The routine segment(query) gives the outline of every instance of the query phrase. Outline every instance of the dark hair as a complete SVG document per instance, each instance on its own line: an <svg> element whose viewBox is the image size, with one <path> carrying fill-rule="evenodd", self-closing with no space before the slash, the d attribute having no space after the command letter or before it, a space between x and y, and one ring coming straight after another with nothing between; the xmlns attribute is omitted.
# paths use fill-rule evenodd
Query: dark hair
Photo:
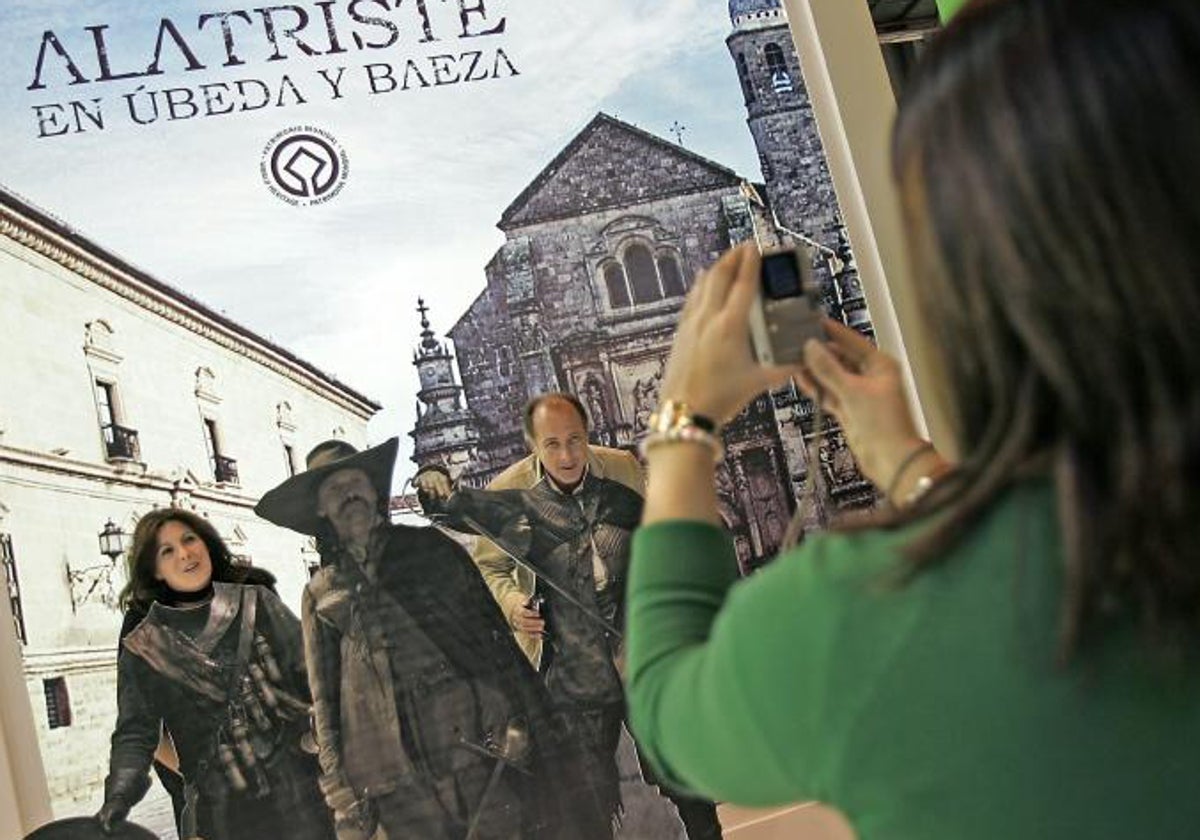
<svg viewBox="0 0 1200 840"><path fill-rule="evenodd" d="M1200 4L1192 0L977 0L968 4L928 50L903 100L894 131L893 160L912 252L914 289L923 329L914 352L947 398L948 419L962 460L955 476L894 524L936 511L941 515L907 550L915 570L935 563L1006 487L1029 472L1054 476L1066 559L1061 654L1065 658L1102 623L1102 605L1125 603L1143 615L1156 639L1185 639L1194 634L1200 614L1200 497L1193 478L1200 473L1200 285L1194 281L1200 245Z"/></svg>
<svg viewBox="0 0 1200 840"><path fill-rule="evenodd" d="M212 581L273 586L275 579L268 571L235 564L228 548L214 526L205 518L190 511L176 508L162 508L150 512L140 518L135 528L131 546L126 557L128 582L119 595L120 609L145 612L155 600L165 600L169 590L165 583L155 578L159 530L168 522L175 521L191 529L204 541L212 566Z"/></svg>
<svg viewBox="0 0 1200 840"><path fill-rule="evenodd" d="M532 446L535 442L533 418L534 413L538 407L544 404L557 401L568 404L577 412L583 423L585 431L589 429L589 419L585 408L580 400L572 394L564 392L550 392L533 397L527 403L522 414L523 431L527 442Z"/></svg>

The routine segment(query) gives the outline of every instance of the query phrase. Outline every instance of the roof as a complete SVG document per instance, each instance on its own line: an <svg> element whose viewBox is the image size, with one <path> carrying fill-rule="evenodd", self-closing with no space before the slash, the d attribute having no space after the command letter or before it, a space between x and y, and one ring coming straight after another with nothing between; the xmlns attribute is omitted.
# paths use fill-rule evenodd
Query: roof
<svg viewBox="0 0 1200 840"><path fill-rule="evenodd" d="M757 12L778 9L781 5L780 0L729 0L728 9L730 18L735 21L740 17Z"/></svg>
<svg viewBox="0 0 1200 840"><path fill-rule="evenodd" d="M263 337L173 286L156 278L113 252L99 245L53 215L39 208L7 188L0 185L0 209L41 228L62 239L102 268L109 269L132 280L173 304L221 328L244 343L254 346L283 362L302 371L345 399L372 414L382 409L381 405L291 352Z"/></svg>
<svg viewBox="0 0 1200 840"><path fill-rule="evenodd" d="M533 200L578 152L599 132L606 129L614 129L639 138L647 144L677 157L686 159L709 172L718 180L732 184L740 183L741 179L733 170L694 152L610 115L600 112L551 160L503 212L498 225L502 230L508 230L528 221L517 218L530 206ZM560 214L564 217L580 214L577 210ZM672 193L662 193L663 198ZM540 217L536 221L546 220Z"/></svg>

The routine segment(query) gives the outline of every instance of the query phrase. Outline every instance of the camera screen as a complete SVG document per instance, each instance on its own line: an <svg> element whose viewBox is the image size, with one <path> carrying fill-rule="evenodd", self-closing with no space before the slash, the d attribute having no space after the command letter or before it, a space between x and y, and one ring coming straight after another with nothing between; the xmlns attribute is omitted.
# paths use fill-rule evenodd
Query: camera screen
<svg viewBox="0 0 1200 840"><path fill-rule="evenodd" d="M781 299L798 296L803 293L801 276L795 255L790 252L764 256L762 262L762 294L769 299Z"/></svg>

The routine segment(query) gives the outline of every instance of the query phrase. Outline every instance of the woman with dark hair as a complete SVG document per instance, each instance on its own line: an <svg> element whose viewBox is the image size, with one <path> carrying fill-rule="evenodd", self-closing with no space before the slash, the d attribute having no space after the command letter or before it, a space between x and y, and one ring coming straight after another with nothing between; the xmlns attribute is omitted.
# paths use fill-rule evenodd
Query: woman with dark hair
<svg viewBox="0 0 1200 840"><path fill-rule="evenodd" d="M235 563L231 553L214 526L205 518L189 511L173 508L164 508L152 512L142 517L135 528L133 543L129 553L130 568L126 585L119 596L119 607L127 612L120 636L122 638L144 618L153 603L171 595L166 581L157 576L153 545L159 528L168 520L174 520L190 526L203 541L209 554L212 570L212 581L228 583L263 586L275 592L275 575L266 570Z"/></svg>
<svg viewBox="0 0 1200 840"><path fill-rule="evenodd" d="M804 368L762 368L750 356L746 325L761 262L753 248L733 250L699 280L685 307L648 444L649 482L643 527L635 537L628 633L631 717L640 742L668 780L700 794L753 806L819 798L841 808L862 838L1193 837L1200 822L1200 548L1200 286L1193 278L1200 255L1200 7L1194 0L973 0L928 49L902 104L894 134L893 166L909 235L920 331L907 342L931 386L927 406L950 429L944 457L921 439L906 404L898 364L852 330L828 322L828 341L807 343ZM810 537L748 581L733 584L730 539L719 530L712 468L720 441L706 420L727 421L754 395L791 377L840 421L861 468L891 503L872 523Z"/></svg>
<svg viewBox="0 0 1200 840"><path fill-rule="evenodd" d="M159 742L173 744L183 782L183 813L176 813L181 836L220 840L281 836L318 840L333 837L331 818L318 793L316 757L300 748L309 727L309 699L299 621L274 595L270 573L236 565L215 528L203 517L180 509L160 509L138 521L128 559L128 583L120 598L127 611L118 661L118 719L114 731L104 804L96 817L107 832L145 795L152 758L170 753Z"/></svg>
<svg viewBox="0 0 1200 840"><path fill-rule="evenodd" d="M200 519L201 535L208 547L213 564L213 581L263 586L275 593L275 577L269 571L233 563L229 551L215 530L207 520ZM184 782L179 770L179 760L168 732L164 730L154 755L153 768L160 783L171 798L177 830L182 831L182 819L185 802ZM119 597L119 606L125 611L118 644L145 619L162 586L161 582L151 577L144 580L149 589L140 593L133 592L134 575L130 575L129 581ZM144 518L148 529L156 519ZM163 516L170 511L164 509Z"/></svg>

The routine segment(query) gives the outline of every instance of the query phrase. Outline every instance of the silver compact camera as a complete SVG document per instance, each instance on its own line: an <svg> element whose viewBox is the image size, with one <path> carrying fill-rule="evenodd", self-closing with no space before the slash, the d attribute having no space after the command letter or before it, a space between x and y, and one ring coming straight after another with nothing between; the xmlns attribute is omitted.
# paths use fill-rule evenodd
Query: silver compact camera
<svg viewBox="0 0 1200 840"><path fill-rule="evenodd" d="M758 294L749 316L750 332L755 355L762 365L787 365L800 363L803 358L803 347L809 338L826 339L822 323L824 314L819 304L807 249L799 248L763 254Z"/></svg>

